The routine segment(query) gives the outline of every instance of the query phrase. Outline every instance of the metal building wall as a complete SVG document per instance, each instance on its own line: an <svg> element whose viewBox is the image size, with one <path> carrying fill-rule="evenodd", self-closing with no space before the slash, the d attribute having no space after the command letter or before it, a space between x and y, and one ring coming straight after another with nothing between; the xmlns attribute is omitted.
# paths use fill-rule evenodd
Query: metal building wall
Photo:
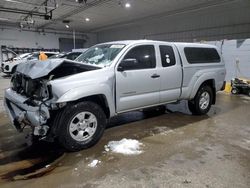
<svg viewBox="0 0 250 188"><path fill-rule="evenodd" d="M113 28L106 29L98 32L98 41L101 42L116 40L135 39L142 39L144 38L149 39L171 41L199 41L204 40L209 41L225 39L239 39L250 38L250 0L239 0L237 1L231 1L227 4L196 10L177 13L173 15L163 14L156 18L148 18L139 22L135 22L122 25L113 26Z"/></svg>
<svg viewBox="0 0 250 188"><path fill-rule="evenodd" d="M246 40L239 39L241 40L227 40L217 41L203 42L206 43L215 45L221 50L222 56L225 62L227 72L226 76L226 80L229 81L233 78L238 77L250 79L250 39L244 39Z"/></svg>

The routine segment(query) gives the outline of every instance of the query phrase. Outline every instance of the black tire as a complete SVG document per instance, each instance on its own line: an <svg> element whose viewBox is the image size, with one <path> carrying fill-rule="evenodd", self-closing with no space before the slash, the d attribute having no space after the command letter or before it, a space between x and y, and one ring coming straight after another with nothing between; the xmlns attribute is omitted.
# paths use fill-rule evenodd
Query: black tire
<svg viewBox="0 0 250 188"><path fill-rule="evenodd" d="M194 99L190 101L188 101L188 105L189 109L193 115L202 115L207 114L211 107L214 95L213 97L213 95L212 88L209 86L202 86L198 91ZM200 101L202 98L202 94L203 94L206 93L209 95L209 102L206 108L201 108L200 105Z"/></svg>
<svg viewBox="0 0 250 188"><path fill-rule="evenodd" d="M236 88L232 88L231 93L234 95L239 94L239 90Z"/></svg>
<svg viewBox="0 0 250 188"><path fill-rule="evenodd" d="M250 97L250 89L248 92L248 96Z"/></svg>
<svg viewBox="0 0 250 188"><path fill-rule="evenodd" d="M94 145L99 141L102 136L106 126L106 122L107 122L105 114L100 106L95 103L89 101L86 101L75 104L69 105L65 107L64 111L61 112L61 117L59 121L56 122L60 124L58 124L57 127L58 141L63 147L69 151L80 151L80 150L88 148ZM91 113L96 117L97 122L96 129L94 133L91 137L86 140L82 141L75 140L71 135L70 130L70 124L73 119L78 114L82 112L86 112Z"/></svg>

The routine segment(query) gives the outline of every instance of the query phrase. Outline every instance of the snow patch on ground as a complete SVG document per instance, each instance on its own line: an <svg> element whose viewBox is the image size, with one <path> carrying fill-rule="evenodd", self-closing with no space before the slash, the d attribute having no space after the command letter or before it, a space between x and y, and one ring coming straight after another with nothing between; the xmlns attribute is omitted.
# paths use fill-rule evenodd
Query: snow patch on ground
<svg viewBox="0 0 250 188"><path fill-rule="evenodd" d="M125 139L123 139L119 141L111 141L106 145L105 146L105 151L111 151L111 152L123 154L128 155L138 155L142 153L141 146L144 145L137 140L129 139L123 138Z"/></svg>
<svg viewBox="0 0 250 188"><path fill-rule="evenodd" d="M248 96L241 96L242 99L248 101L250 101L250 97Z"/></svg>
<svg viewBox="0 0 250 188"><path fill-rule="evenodd" d="M93 168L97 166L97 164L101 163L101 161L94 159L96 160L94 160L90 163L88 164L88 168L89 167Z"/></svg>

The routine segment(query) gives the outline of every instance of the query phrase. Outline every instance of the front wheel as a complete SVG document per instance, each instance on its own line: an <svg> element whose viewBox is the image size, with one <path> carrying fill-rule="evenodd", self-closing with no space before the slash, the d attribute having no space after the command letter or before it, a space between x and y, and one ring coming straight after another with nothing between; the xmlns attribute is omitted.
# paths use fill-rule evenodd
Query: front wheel
<svg viewBox="0 0 250 188"><path fill-rule="evenodd" d="M198 115L202 115L207 114L210 109L212 104L213 94L211 87L208 86L204 86L200 88L196 95L194 99L188 102L189 110L193 113L191 114Z"/></svg>
<svg viewBox="0 0 250 188"><path fill-rule="evenodd" d="M79 151L90 147L96 144L102 136L106 126L106 118L105 114L100 106L92 102L87 101L85 102L81 102L77 104L67 106L61 115L62 118L57 126L59 130L58 131L58 139L60 144L65 148L70 151Z"/></svg>

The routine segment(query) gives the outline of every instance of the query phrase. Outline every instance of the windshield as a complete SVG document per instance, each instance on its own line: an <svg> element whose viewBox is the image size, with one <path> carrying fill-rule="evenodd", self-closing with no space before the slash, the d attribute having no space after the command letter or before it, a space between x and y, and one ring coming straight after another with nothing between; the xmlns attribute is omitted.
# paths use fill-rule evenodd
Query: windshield
<svg viewBox="0 0 250 188"><path fill-rule="evenodd" d="M82 54L81 52L72 52L67 54L66 54L64 58L71 60L74 60Z"/></svg>
<svg viewBox="0 0 250 188"><path fill-rule="evenodd" d="M76 61L82 62L86 63L103 67L110 65L111 63L115 58L118 54L125 46L124 44L101 44L103 45L98 45L90 48L76 59Z"/></svg>

